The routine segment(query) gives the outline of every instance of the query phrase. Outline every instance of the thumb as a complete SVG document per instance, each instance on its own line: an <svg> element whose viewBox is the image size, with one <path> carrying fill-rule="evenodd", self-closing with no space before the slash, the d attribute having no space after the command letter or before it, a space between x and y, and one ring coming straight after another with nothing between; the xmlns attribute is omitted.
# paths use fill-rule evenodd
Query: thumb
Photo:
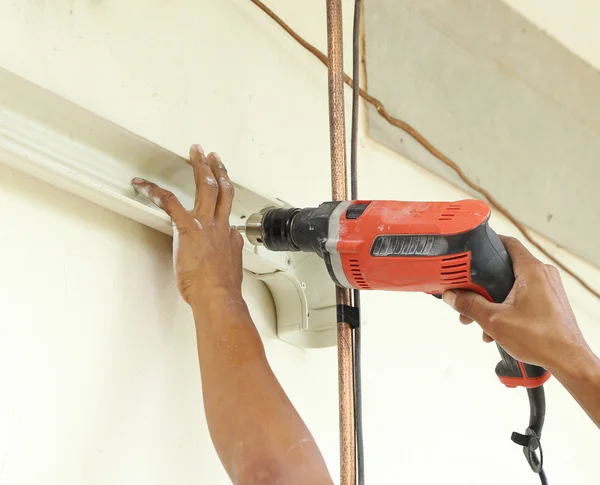
<svg viewBox="0 0 600 485"><path fill-rule="evenodd" d="M449 290L443 293L443 301L452 307L462 315L478 322L484 329L490 317L495 310L496 304L490 302L482 296L474 292L462 290Z"/></svg>

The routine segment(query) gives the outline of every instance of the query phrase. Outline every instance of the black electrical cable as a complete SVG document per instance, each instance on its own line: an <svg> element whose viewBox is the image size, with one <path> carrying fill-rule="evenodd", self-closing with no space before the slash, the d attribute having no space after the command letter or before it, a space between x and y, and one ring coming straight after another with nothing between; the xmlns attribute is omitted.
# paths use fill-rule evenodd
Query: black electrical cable
<svg viewBox="0 0 600 485"><path fill-rule="evenodd" d="M358 169L357 165L358 153L359 98L360 94L359 80L360 76L360 26L361 0L355 0L353 34L353 87L351 138L351 161L350 165L351 187L351 198L355 201L358 197ZM358 324L354 330L354 364L355 370L354 391L355 403L354 401L355 425L357 479L358 485L364 485L365 481L364 474L364 452L362 410L361 350L360 305L360 290L353 290L353 305L358 311Z"/></svg>
<svg viewBox="0 0 600 485"><path fill-rule="evenodd" d="M544 425L546 410L544 386L540 386L536 388L527 389L527 393L530 407L530 415L529 424L525 434L514 432L511 437L511 440L522 447L524 455L531 468L535 473L539 474L542 485L547 485L548 481L543 467L544 465L543 452L541 444L542 429Z"/></svg>
<svg viewBox="0 0 600 485"><path fill-rule="evenodd" d="M356 444L357 468L357 475L358 485L364 485L365 481L364 474L364 449L363 434L362 411L362 390L361 367L361 329L359 325L354 331L354 343L355 389L355 422ZM360 305L359 290L354 290L354 305Z"/></svg>
<svg viewBox="0 0 600 485"><path fill-rule="evenodd" d="M546 413L545 396L544 386L540 386L537 388L527 389L527 391L530 407L530 419L528 429L532 431L535 437L536 435L539 442L540 441ZM543 466L543 454L540 443L539 448L539 459L532 457L528 457L528 453L525 453L529 463L529 459L535 459L539 461L540 465L540 469L539 473L540 479L542 485L548 485L548 481Z"/></svg>
<svg viewBox="0 0 600 485"><path fill-rule="evenodd" d="M529 428L535 432L537 436L541 437L542 429L544 424L546 411L545 400L545 393L543 385L536 388L527 389L527 391L530 407L530 415Z"/></svg>
<svg viewBox="0 0 600 485"><path fill-rule="evenodd" d="M361 0L355 0L354 13L353 38L353 57L352 104L351 146L351 161L350 165L351 181L351 199L358 199L358 169L357 165L358 151L359 98L360 96L360 87L359 83L360 77L360 20Z"/></svg>

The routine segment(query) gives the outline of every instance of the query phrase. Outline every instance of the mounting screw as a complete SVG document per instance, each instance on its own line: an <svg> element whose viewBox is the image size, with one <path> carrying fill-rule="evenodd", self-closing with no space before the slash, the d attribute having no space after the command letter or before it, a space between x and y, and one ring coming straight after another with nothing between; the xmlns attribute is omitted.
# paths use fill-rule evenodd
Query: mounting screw
<svg viewBox="0 0 600 485"><path fill-rule="evenodd" d="M285 264L289 266L291 263L291 258L288 257L285 262L287 263Z"/></svg>

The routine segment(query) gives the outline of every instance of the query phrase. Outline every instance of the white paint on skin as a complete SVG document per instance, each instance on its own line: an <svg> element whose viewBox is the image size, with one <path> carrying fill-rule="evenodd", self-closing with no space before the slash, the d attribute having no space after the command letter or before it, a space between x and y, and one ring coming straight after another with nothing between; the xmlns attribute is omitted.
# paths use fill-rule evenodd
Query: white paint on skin
<svg viewBox="0 0 600 485"><path fill-rule="evenodd" d="M521 278L517 280L516 283L517 288L524 288L528 286L526 281L525 278Z"/></svg>
<svg viewBox="0 0 600 485"><path fill-rule="evenodd" d="M213 178L211 177L206 177L206 181L207 185L209 185L213 187L218 187L217 181Z"/></svg>
<svg viewBox="0 0 600 485"><path fill-rule="evenodd" d="M177 267L180 242L180 236L179 231L175 223L172 220L173 236L173 270L176 277L178 273ZM195 219L194 220L196 224L199 229L203 229L203 227L199 220Z"/></svg>
<svg viewBox="0 0 600 485"><path fill-rule="evenodd" d="M176 277L177 275L177 265L179 246L179 232L177 227L175 223L173 221L173 270Z"/></svg>
<svg viewBox="0 0 600 485"><path fill-rule="evenodd" d="M303 438L302 440L295 444L294 444L288 448L287 453L289 453L296 448L300 446L302 446L310 442L310 439L308 438Z"/></svg>
<svg viewBox="0 0 600 485"><path fill-rule="evenodd" d="M153 203L153 204L162 209L161 201L160 200L157 196L153 196L151 195L148 187L143 185L134 185L134 189Z"/></svg>

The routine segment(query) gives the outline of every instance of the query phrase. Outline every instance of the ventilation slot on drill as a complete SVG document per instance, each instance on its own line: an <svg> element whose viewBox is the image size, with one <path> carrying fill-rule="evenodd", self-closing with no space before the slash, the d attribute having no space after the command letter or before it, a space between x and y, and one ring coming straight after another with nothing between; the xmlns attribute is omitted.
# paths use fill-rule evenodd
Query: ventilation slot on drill
<svg viewBox="0 0 600 485"><path fill-rule="evenodd" d="M439 218L440 221L452 221L456 214L461 208L461 206L457 204L449 204L449 205L445 207Z"/></svg>
<svg viewBox="0 0 600 485"><path fill-rule="evenodd" d="M469 259L467 254L460 255L454 256L442 259L442 264L440 268L440 284L443 286L456 286L468 283L469 277Z"/></svg>
<svg viewBox="0 0 600 485"><path fill-rule="evenodd" d="M360 266L357 260L350 260L350 267L353 278L357 286L361 289L367 290L372 288L366 283L363 273L360 268Z"/></svg>

